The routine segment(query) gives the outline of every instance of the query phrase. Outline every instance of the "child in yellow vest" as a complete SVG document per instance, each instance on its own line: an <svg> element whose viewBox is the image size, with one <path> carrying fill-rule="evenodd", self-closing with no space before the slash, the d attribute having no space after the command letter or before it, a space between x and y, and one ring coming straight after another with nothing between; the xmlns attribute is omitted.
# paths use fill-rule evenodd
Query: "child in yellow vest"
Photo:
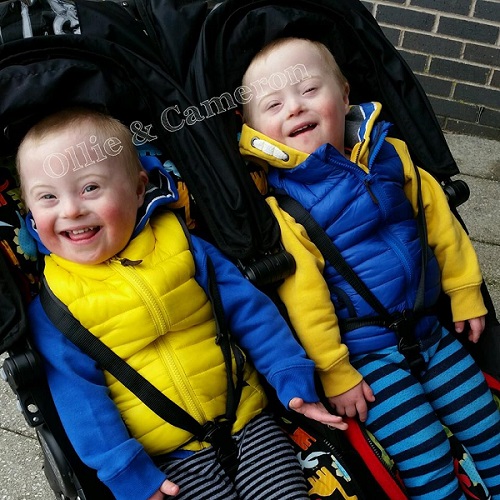
<svg viewBox="0 0 500 500"><path fill-rule="evenodd" d="M23 196L29 209L28 224L41 252L45 254L44 276L53 294L67 306L80 323L201 424L218 419L226 410L227 376L222 351L215 341L216 324L208 292L207 260L213 263L225 318L235 340L277 392L282 404L323 423L344 427L341 417L330 415L320 403L313 382L314 364L306 356L270 300L251 285L229 261L211 245L195 236L189 239L174 213L157 207L160 200L173 201L176 193L167 185L162 192L149 186L126 127L111 117L86 109L69 109L47 117L30 130L19 147L17 162ZM101 370L51 323L38 299L31 304L30 317L34 343L44 359L49 386L64 427L79 457L94 470L117 499L160 500L163 496L190 495L200 500L257 499L307 499L307 490L298 462L284 434L266 413L266 397L250 362L244 366L241 396L231 434L239 449L239 465L233 481L220 465L212 447L160 418L110 374Z"/></svg>

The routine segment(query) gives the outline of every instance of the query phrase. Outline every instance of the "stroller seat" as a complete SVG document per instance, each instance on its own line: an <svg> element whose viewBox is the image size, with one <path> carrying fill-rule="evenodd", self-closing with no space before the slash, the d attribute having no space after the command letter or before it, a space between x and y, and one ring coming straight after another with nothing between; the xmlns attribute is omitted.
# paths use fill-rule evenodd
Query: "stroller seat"
<svg viewBox="0 0 500 500"><path fill-rule="evenodd" d="M18 197L13 160L17 145L28 127L46 113L68 106L83 105L106 110L131 127L142 153L173 162L187 188L199 234L212 241L266 290L287 273L293 272L293 264L279 246L279 227L253 181L236 145L241 119L228 99L240 85L244 70L257 51L270 40L283 36L300 36L318 39L331 48L352 86L352 101L378 100L384 104L384 118L396 125L396 134L407 143L418 165L432 173L450 193L465 193L456 204L468 197L467 187L451 178L460 173L429 103L418 81L367 11L358 0L227 0L214 6L212 2L135 0L126 2L76 0L59 2L67 11L56 11L53 0L0 2L0 80L1 170L11 196L3 207L11 210L8 226L0 226L10 247L0 250L0 337L4 377L18 400L27 424L34 428L44 457L44 471L51 490L58 499L103 500L114 497L91 470L81 462L64 432L45 380L42 363L31 344L24 310L37 290L37 263L25 258L15 242L23 214ZM499 325L486 285L482 288L488 308L488 334L474 353L482 368L499 379L498 347ZM387 498L406 498L398 495L386 492ZM4 212L0 211L0 220L5 223ZM443 302L443 317L448 307Z"/></svg>

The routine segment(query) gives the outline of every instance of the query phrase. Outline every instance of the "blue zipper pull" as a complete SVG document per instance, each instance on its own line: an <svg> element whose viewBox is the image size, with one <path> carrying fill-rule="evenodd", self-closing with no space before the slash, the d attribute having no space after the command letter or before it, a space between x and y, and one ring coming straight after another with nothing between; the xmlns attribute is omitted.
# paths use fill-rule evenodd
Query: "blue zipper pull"
<svg viewBox="0 0 500 500"><path fill-rule="evenodd" d="M371 179L365 179L363 182L373 202L378 205L379 203L378 199L377 198L373 192L370 186L371 181L369 180Z"/></svg>

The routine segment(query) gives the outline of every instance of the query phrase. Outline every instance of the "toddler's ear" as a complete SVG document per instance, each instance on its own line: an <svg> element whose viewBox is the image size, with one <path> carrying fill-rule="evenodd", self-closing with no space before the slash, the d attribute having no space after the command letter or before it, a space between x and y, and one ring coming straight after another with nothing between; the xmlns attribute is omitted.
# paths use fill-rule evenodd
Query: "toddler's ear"
<svg viewBox="0 0 500 500"><path fill-rule="evenodd" d="M137 191L136 191L138 202L138 207L142 206L144 200L146 189L147 183L148 185L149 180L148 176L146 172L142 170L139 174L139 177L137 185Z"/></svg>
<svg viewBox="0 0 500 500"><path fill-rule="evenodd" d="M348 111L349 113L350 106L349 101L349 97L350 87L348 83L346 83L344 88L344 92L343 99L345 107L345 114L347 115Z"/></svg>

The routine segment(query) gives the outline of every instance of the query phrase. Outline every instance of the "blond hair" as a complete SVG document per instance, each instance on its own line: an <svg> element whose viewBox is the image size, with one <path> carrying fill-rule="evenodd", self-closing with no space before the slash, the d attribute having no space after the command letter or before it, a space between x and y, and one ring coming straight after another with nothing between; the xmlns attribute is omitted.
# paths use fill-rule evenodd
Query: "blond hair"
<svg viewBox="0 0 500 500"><path fill-rule="evenodd" d="M296 37L286 37L273 40L262 48L254 57L250 63L243 77L244 82L246 75L251 67L256 63L260 61L273 51L293 41L301 40L309 43L313 47L314 47L327 67L332 71L332 73L341 87L348 86L349 84L347 79L342 72L332 53L323 43L311 39Z"/></svg>
<svg viewBox="0 0 500 500"><path fill-rule="evenodd" d="M29 147L41 143L45 139L69 128L87 132L91 136L95 136L98 144L102 144L111 138L117 138L123 148L120 153L122 162L131 176L142 170L136 149L133 144L130 130L122 123L111 116L89 108L79 107L72 107L54 113L40 120L27 132L20 144L17 152L16 163L17 173L21 176L21 157L24 150Z"/></svg>

